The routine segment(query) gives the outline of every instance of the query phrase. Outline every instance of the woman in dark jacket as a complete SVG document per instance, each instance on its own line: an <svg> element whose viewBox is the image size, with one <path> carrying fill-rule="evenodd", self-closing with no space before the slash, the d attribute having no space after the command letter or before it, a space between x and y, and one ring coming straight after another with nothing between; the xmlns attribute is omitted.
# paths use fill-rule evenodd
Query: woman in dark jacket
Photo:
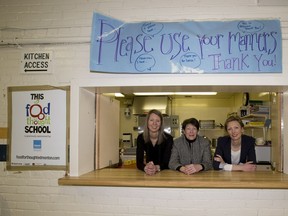
<svg viewBox="0 0 288 216"><path fill-rule="evenodd" d="M244 129L244 125L240 117L236 116L230 116L225 123L225 129L229 135L223 137L219 137L218 140L217 145L214 156L213 166L215 170L236 171L256 171L256 161L255 144L255 140L252 136L243 135Z"/></svg>
<svg viewBox="0 0 288 216"><path fill-rule="evenodd" d="M163 121L163 116L159 110L154 109L149 111L147 115L146 122L143 133L138 135L137 140L137 148L136 155L137 169L145 171L145 173L149 175L153 175L160 171L164 169L168 169L168 165L171 153L173 142L173 138L169 133L164 132Z"/></svg>

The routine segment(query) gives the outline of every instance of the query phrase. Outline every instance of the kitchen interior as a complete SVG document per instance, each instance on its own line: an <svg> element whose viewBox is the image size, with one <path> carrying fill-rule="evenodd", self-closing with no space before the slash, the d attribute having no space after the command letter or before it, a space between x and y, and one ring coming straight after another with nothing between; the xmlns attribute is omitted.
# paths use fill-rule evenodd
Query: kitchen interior
<svg viewBox="0 0 288 216"><path fill-rule="evenodd" d="M104 94L120 101L120 115L119 148L120 167L135 167L136 159L136 141L138 134L143 132L146 114L151 109L158 109L162 112L164 119L165 131L169 133L175 138L181 135L181 122L188 118L194 117L199 120L200 124L199 135L207 137L210 141L211 145L212 155L217 145L217 137L225 135L224 125L226 118L230 115L237 115L241 116L245 127L245 134L255 137L256 156L260 169L265 170L272 170L276 163L280 165L282 160L280 140L281 140L280 128L281 110L281 93L273 92L211 92L196 92L188 91L184 92L150 91L148 92L146 87L145 91L133 92L131 90L121 94L109 93ZM278 165L278 169L282 168Z"/></svg>

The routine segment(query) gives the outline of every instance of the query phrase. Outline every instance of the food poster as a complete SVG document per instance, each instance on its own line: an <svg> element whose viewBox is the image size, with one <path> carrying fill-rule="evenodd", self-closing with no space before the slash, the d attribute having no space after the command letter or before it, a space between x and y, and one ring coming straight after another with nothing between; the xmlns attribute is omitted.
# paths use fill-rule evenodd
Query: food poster
<svg viewBox="0 0 288 216"><path fill-rule="evenodd" d="M16 166L66 166L66 160L67 123L66 116L66 91L61 89L53 89L51 90L14 91L11 95L11 114L11 150L11 167Z"/></svg>

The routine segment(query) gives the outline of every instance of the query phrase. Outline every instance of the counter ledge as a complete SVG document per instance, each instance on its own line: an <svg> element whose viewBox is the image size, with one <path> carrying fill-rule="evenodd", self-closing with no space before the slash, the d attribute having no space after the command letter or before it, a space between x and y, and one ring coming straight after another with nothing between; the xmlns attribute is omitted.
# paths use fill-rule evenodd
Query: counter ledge
<svg viewBox="0 0 288 216"><path fill-rule="evenodd" d="M169 170L164 170L153 176L149 176L140 170L128 168L107 168L99 170L93 171L77 177L66 176L58 180L58 185L89 186L102 186L125 187L139 187L184 188L231 188L254 189L288 189L288 175L282 173L270 171L242 172L234 172L216 171L212 170L198 173L188 176L177 171Z"/></svg>

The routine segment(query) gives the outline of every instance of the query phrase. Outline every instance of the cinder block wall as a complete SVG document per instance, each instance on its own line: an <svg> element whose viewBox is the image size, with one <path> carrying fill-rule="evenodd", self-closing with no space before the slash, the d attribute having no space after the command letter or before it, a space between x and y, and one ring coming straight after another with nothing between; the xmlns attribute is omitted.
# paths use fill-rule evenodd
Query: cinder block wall
<svg viewBox="0 0 288 216"><path fill-rule="evenodd" d="M150 0L146 1L132 0L60 0L56 1L34 0L13 1L9 0L0 0L0 127L7 127L7 86L37 85L70 85L71 79L94 77L89 71L89 57L92 14L94 10L127 21L140 21L153 20L162 21L201 20L259 18L280 18L283 28L283 42L284 56L287 52L287 21L288 7L284 5L276 6L259 6L256 2L265 2L269 5L269 1L243 0L221 0L217 1L211 0L202 1L194 0ZM58 186L57 180L64 175L64 171L31 171L15 172L6 170L6 163L0 162L0 215L7 216L34 216L77 215L81 216L126 215L207 215L222 216L227 215L265 216L269 215L278 216L288 215L288 190L246 190L228 189L224 190L212 189L139 188L87 187ZM32 75L22 74L20 68L20 54L28 49L53 51L53 73L42 75L38 74ZM2 138L0 142L5 144L7 140ZM279 1L273 1L274 5ZM279 2L285 4L283 0Z"/></svg>

